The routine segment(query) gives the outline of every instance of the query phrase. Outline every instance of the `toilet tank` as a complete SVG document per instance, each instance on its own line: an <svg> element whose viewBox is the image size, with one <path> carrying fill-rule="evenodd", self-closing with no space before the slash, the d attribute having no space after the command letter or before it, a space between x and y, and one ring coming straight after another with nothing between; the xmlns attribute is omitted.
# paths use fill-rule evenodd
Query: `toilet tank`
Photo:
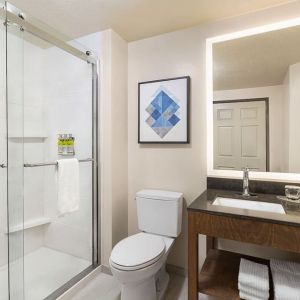
<svg viewBox="0 0 300 300"><path fill-rule="evenodd" d="M138 224L140 230L149 233L172 237L176 237L180 234L181 230L182 218L182 212L183 194L178 192L165 191L159 190L142 190L136 193Z"/></svg>

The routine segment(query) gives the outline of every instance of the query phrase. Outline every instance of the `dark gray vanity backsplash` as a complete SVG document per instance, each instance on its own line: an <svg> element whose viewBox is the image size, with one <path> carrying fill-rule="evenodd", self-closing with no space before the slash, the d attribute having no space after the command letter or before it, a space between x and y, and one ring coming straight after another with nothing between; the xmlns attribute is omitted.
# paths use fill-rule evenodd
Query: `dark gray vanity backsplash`
<svg viewBox="0 0 300 300"><path fill-rule="evenodd" d="M290 185L293 183L279 182L264 181L252 180L250 178L250 192L253 193L271 194L280 195L285 195L285 185ZM243 184L242 179L233 179L223 178L211 177L207 177L207 189L218 189L238 191L242 191ZM299 183L295 183L295 185L300 185Z"/></svg>

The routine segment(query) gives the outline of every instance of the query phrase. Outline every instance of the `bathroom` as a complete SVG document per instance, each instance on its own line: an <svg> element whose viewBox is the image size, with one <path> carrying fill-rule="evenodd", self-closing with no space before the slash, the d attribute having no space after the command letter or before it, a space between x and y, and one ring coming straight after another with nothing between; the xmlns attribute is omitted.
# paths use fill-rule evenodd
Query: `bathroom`
<svg viewBox="0 0 300 300"><path fill-rule="evenodd" d="M190 229L193 219L199 216L200 195L209 189L243 192L243 168L249 166L250 194L285 196L285 185L300 185L300 168L297 164L297 126L288 132L289 121L298 121L298 110L296 106L287 112L284 100L289 96L289 104L297 105L297 84L292 85L293 67L287 77L287 66L296 65L297 54L291 59L282 59L287 65L275 64L290 47L297 49L296 37L288 47L288 35L271 36L286 29L292 36L293 28L299 26L300 1L267 0L250 2L241 0L209 1L166 1L162 3L126 1L50 1L16 0L6 3L1 1L0 58L0 129L0 300L74 299L107 300L115 299L150 300L159 299L150 291L135 298L126 298L126 290L112 269L111 257L116 246L127 238L150 230L142 228L138 219L143 211L143 203L138 207L139 199L171 197L178 206L175 225L177 231L173 234L160 232L166 224L167 218L158 229L157 235L171 236L172 244L167 254L166 269L170 277L165 295L166 300L203 299L238 299L238 287L234 288L236 297L230 296L221 297L195 287L199 272L206 263L209 250L222 250L258 258L259 262L271 259L300 262L299 235L297 231L298 216L279 216L246 208L215 207L222 217L231 218L234 211L253 222L260 218L261 225L284 226L284 243L269 244L270 236L266 231L255 241L243 238L237 227L233 229L240 237L228 236L225 230L208 234L203 227ZM231 105L224 101L252 98L262 105L266 116L262 124L269 129L262 138L265 142L263 167L247 165L218 167L214 151L214 105ZM143 87L153 85L154 89L166 83L171 91L177 81L182 83L186 109L175 114L182 120L186 116L180 139L174 140L176 126L164 135L165 143L151 128L151 134L145 135L139 121L146 109L140 110ZM79 207L65 214L59 212L58 185L59 167L56 160L78 159L77 170L79 174ZM259 70L262 75L249 85L242 83L248 80L238 68L238 64L250 71ZM263 51L259 50L265 34L273 42L284 38L285 47L271 48L267 43ZM265 53L254 61L247 57L247 49L259 49L248 54ZM61 154L63 138L73 142L73 146ZM215 82L216 71L227 70L219 79L219 84ZM279 68L284 69L279 80L272 76ZM300 298L300 291L289 298L273 298L296 300ZM143 218L152 219L151 206ZM263 63L273 57L274 67ZM217 70L216 63L222 59L226 62ZM133 259L129 250L120 253ZM255 196L251 199L254 204L261 198ZM287 233L289 228L294 234L292 239ZM241 89L248 89L247 93L241 95ZM236 261L232 261L232 269L236 269ZM229 51L231 47L237 47L237 51ZM263 84L256 82L263 78ZM248 44L242 45L245 38Z"/></svg>

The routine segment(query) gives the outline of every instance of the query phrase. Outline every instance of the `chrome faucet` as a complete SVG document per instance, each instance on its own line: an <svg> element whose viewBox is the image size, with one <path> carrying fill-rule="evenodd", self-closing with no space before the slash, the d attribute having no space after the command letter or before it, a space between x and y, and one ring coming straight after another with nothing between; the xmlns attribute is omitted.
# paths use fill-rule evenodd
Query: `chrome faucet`
<svg viewBox="0 0 300 300"><path fill-rule="evenodd" d="M250 196L249 189L249 168L247 167L243 169L243 191L242 195L247 197Z"/></svg>

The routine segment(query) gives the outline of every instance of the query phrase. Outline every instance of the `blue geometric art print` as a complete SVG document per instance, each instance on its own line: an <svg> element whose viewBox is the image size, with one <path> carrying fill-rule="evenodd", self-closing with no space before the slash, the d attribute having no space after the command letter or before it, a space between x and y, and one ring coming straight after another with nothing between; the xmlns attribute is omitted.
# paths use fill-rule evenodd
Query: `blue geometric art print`
<svg viewBox="0 0 300 300"><path fill-rule="evenodd" d="M161 87L157 90L156 95L149 105L146 109L150 116L146 120L146 122L156 133L158 135L163 139L169 131L176 126L180 119L176 113L177 113L180 107L172 98L164 88Z"/></svg>

